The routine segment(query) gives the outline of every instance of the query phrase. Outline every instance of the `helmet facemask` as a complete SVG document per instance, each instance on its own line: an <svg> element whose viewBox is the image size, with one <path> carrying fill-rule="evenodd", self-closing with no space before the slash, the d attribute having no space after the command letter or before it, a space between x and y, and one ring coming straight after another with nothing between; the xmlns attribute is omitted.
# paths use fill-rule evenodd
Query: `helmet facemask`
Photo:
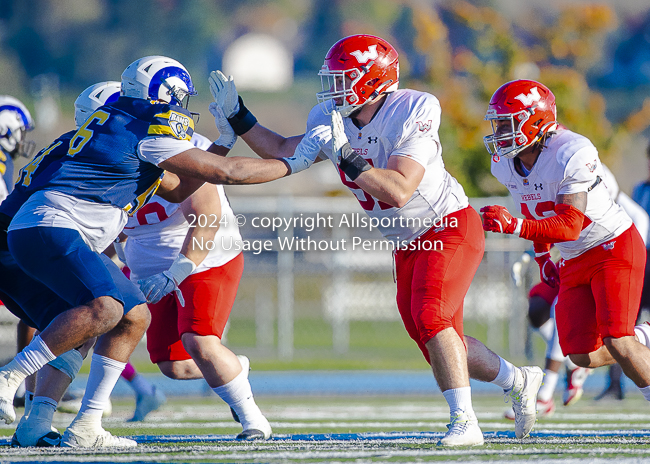
<svg viewBox="0 0 650 464"><path fill-rule="evenodd" d="M333 100L331 106L325 105L323 110L329 115L333 110L337 110L342 116L347 117L366 102L359 103L359 98L356 94L354 88L360 81L365 73L355 68L344 70L330 70L324 65L321 69L318 74L321 78L322 91L317 94L317 99L320 104L329 100ZM374 63L370 62L369 67Z"/></svg>
<svg viewBox="0 0 650 464"><path fill-rule="evenodd" d="M492 126L492 135L484 136L484 143L488 153L492 156L507 158L514 158L528 147L539 141L545 133L554 128L558 124L554 121L550 122L539 128L537 134L527 137L524 132L524 126L531 116L535 116L535 108L529 108L516 113L502 114L497 114L495 110L489 109L484 119L490 121ZM509 130L503 128L509 126ZM531 128L531 123L527 125Z"/></svg>

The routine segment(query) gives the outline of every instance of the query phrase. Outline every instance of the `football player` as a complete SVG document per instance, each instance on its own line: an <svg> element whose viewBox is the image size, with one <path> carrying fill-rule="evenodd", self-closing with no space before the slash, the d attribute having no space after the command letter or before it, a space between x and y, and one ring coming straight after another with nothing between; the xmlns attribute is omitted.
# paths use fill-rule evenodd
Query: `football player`
<svg viewBox="0 0 650 464"><path fill-rule="evenodd" d="M131 280L139 284L149 303L152 320L147 332L147 347L151 359L167 377L184 380L204 378L215 393L232 408L233 416L244 427L237 439L247 440L268 439L271 435L271 426L255 403L248 378L249 360L244 356L237 356L220 342L235 298L244 266L243 254L232 243L241 241L236 219L221 185L205 184L181 204L171 203L157 196L130 218L123 231L127 241L114 244L116 249L129 268ZM214 143L231 148L237 137L227 123L220 127L220 138ZM192 137L192 143L199 148L208 148L212 142L195 132Z"/></svg>
<svg viewBox="0 0 650 464"><path fill-rule="evenodd" d="M195 147L191 142L194 124L191 113L185 108L187 101L195 92L189 73L179 62L165 57L155 56L138 59L126 69L122 77L122 95L117 101L96 110L71 138L65 158L54 161L36 177L30 179L29 198L12 219L7 235L9 250L21 269L69 303L72 308L48 314L41 322L45 327L24 350L0 370L0 417L10 424L16 417L11 403L16 389L22 380L61 354L95 337L99 337L93 354L90 375L80 411L62 436L62 446L81 447L136 446L135 441L113 436L101 427L102 410L131 353L148 327L150 317L143 294L126 277L114 275L116 265L105 262L98 254L115 239L125 224L128 214L133 214L149 200L160 184L165 170L203 182L237 184L267 182L298 171L316 156L328 139L313 133L305 137L306 143L296 147L295 156L282 160L259 160L248 158L225 158L216 154L226 149L212 144L208 152ZM115 283L125 278L123 291ZM135 295L137 301L127 301L128 295Z"/></svg>
<svg viewBox="0 0 650 464"><path fill-rule="evenodd" d="M491 97L486 117L492 124L492 134L485 137L485 145L492 158L492 173L510 192L525 219L513 217L505 207L496 205L482 208L484 230L517 235L533 242L542 280L552 287L560 286L555 311L559 342L563 353L580 367L593 368L618 362L624 371L640 389L646 399L650 400L650 349L649 326L634 326L639 307L645 262L644 242L629 216L622 207L613 201L607 188L605 173L596 148L588 139L561 126L556 119L556 104L554 94L541 83L529 80L517 80L502 85ZM562 255L557 267L550 258L550 245L554 243Z"/></svg>
<svg viewBox="0 0 650 464"><path fill-rule="evenodd" d="M438 443L443 446L482 445L484 439L472 406L469 378L496 383L512 398L517 417L515 428L517 438L527 437L536 420L535 398L544 374L538 367L518 368L490 351L480 341L463 335L463 300L484 253L484 239L479 216L469 203L461 185L445 170L438 131L442 109L436 97L428 93L407 89L399 89L399 63L397 50L383 38L367 35L354 35L342 39L330 47L320 74L324 90L317 94L319 104L312 109L307 119L307 132L331 122L333 144L324 146L323 153L334 164L343 184L349 188L370 217L382 220L380 229L386 239L394 243L397 284L397 304L406 329L432 367L433 373L449 405L451 418L448 432ZM217 71L211 74L211 87L215 101L223 110L236 133L262 158L289 157L302 136L285 138L259 124L237 96L234 81ZM442 249L434 249L433 243L443 243Z"/></svg>
<svg viewBox="0 0 650 464"><path fill-rule="evenodd" d="M22 102L15 98L7 95L0 95L0 176L0 202L5 198L11 190L13 185L13 163L15 158L22 156L29 158L32 156L35 148L35 142L26 139L26 132L30 131L34 129L34 122L29 111Z"/></svg>

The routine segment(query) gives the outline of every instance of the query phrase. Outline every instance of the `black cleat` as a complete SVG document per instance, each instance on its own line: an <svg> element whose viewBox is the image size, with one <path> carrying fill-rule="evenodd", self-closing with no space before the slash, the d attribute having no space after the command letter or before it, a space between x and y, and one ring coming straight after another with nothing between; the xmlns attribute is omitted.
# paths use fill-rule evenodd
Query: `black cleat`
<svg viewBox="0 0 650 464"><path fill-rule="evenodd" d="M625 396L623 388L621 384L612 383L607 388L594 398L595 401L599 401L601 400L608 399L623 400Z"/></svg>
<svg viewBox="0 0 650 464"><path fill-rule="evenodd" d="M59 447L62 439L62 435L57 432L52 431L38 439L35 447ZM11 444L11 448L19 448L24 447L18 440L15 433L12 437Z"/></svg>
<svg viewBox="0 0 650 464"><path fill-rule="evenodd" d="M256 429L249 429L240 433L236 438L238 440L248 441L265 440L267 439L263 431Z"/></svg>

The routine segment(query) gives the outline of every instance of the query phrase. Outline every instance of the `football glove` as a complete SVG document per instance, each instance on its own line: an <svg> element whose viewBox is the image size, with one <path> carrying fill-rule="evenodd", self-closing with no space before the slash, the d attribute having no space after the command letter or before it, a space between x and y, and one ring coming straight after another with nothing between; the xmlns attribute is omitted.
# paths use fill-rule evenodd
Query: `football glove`
<svg viewBox="0 0 650 464"><path fill-rule="evenodd" d="M182 254L179 254L169 269L160 273L138 281L141 290L149 303L157 303L165 296L173 291L176 292L180 304L184 307L185 303L182 293L178 285L196 269L196 264Z"/></svg>
<svg viewBox="0 0 650 464"><path fill-rule="evenodd" d="M549 251L544 253L536 253L535 260L540 268L540 274L541 280L551 287L554 288L559 286L560 280L559 272L555 264L552 260Z"/></svg>
<svg viewBox="0 0 650 464"><path fill-rule="evenodd" d="M213 144L232 149L237 139L237 136L231 126L224 114L223 109L214 102L209 104L209 110L215 119L215 124L220 134L219 138Z"/></svg>
<svg viewBox="0 0 650 464"><path fill-rule="evenodd" d="M333 156L342 171L353 181L363 172L369 170L372 166L362 157L352 149L346 136L342 117L339 112L333 110L331 118L332 142Z"/></svg>
<svg viewBox="0 0 650 464"><path fill-rule="evenodd" d="M331 139L331 127L323 125L318 125L313 128L303 136L303 138L294 151L294 156L282 159L288 164L292 175L310 167L318 156L323 146L327 144Z"/></svg>
<svg viewBox="0 0 650 464"><path fill-rule="evenodd" d="M489 231L497 233L514 234L519 234L523 220L522 219L513 217L505 207L497 205L492 206L487 206L480 209L483 221L483 228L485 231Z"/></svg>
<svg viewBox="0 0 650 464"><path fill-rule="evenodd" d="M239 110L239 98L232 75L227 78L221 71L217 70L211 72L209 76L209 82L210 90L216 104L221 107L226 118L232 118Z"/></svg>

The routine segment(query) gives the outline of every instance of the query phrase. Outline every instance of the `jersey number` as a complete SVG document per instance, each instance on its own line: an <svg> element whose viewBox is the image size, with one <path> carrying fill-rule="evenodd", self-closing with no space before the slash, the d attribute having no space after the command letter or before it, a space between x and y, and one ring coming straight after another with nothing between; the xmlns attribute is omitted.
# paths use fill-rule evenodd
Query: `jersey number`
<svg viewBox="0 0 650 464"><path fill-rule="evenodd" d="M379 204L381 210L393 208L393 206L381 201L377 200L368 193L364 191L355 183L351 181L347 180L345 173L339 168L338 169L342 183L350 189L361 190L361 195L363 195L363 200L359 198L355 191L354 193L362 208L367 211L372 211L374 208L376 203ZM368 159L369 164L374 167L372 160Z"/></svg>
<svg viewBox="0 0 650 464"><path fill-rule="evenodd" d="M16 180L16 185L22 183L23 187L28 187L31 183L32 178L33 174L36 170L46 155L62 144L61 140L57 143L52 145L35 158L29 163L23 167L17 181Z"/></svg>
<svg viewBox="0 0 650 464"><path fill-rule="evenodd" d="M99 110L92 114L85 123L81 126L73 137L70 142L70 147L68 151L68 156L73 156L80 152L92 137L94 133L93 130L88 129L89 125L94 122L101 126L105 123L109 116L109 114L104 111Z"/></svg>
<svg viewBox="0 0 650 464"><path fill-rule="evenodd" d="M535 220L546 217L544 213L554 211L555 205L554 201L543 201L545 202L540 202L535 205L535 213L537 216L537 218L532 215L526 203L521 203L521 213L526 219Z"/></svg>

